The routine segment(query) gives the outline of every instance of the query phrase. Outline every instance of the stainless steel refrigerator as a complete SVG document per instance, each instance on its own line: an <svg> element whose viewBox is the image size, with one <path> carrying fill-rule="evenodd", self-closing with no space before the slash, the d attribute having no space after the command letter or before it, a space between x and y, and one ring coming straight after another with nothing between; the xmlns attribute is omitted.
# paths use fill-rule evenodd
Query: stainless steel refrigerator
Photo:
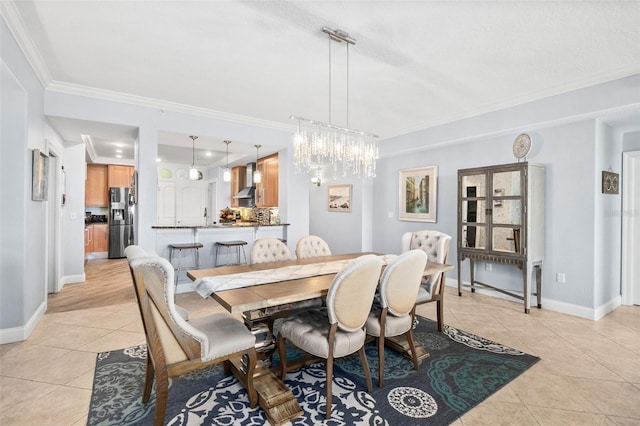
<svg viewBox="0 0 640 426"><path fill-rule="evenodd" d="M129 188L119 188L113 187L109 189L109 198L110 202L109 213L109 246L108 257L111 259L124 257L124 249L128 246L134 244L134 230L133 226L134 208Z"/></svg>

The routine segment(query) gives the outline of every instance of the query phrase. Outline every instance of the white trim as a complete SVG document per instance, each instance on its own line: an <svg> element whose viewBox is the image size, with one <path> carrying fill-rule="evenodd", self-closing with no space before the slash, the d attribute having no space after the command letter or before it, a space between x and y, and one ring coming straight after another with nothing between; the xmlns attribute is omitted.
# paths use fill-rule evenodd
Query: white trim
<svg viewBox="0 0 640 426"><path fill-rule="evenodd" d="M13 1L2 1L0 4L0 14L4 19L15 40L43 87L46 88L51 81L51 77L48 69L39 51L29 34L18 10Z"/></svg>
<svg viewBox="0 0 640 426"><path fill-rule="evenodd" d="M475 141L517 134L524 132L530 133L540 129L550 128L573 123L590 120L600 119L619 114L636 113L640 113L640 103L625 105L612 108L573 115L537 122L527 123L517 127L494 130L484 133L467 136L449 140L445 140L432 144L417 146L401 150L394 146L393 151L379 153L379 158L392 158L401 156L411 153L421 152L459 144L463 144ZM431 128L423 128L415 130L427 130ZM441 123L442 124L448 124L451 122Z"/></svg>
<svg viewBox="0 0 640 426"><path fill-rule="evenodd" d="M640 171L640 151L632 151L628 152L623 152L623 163L621 184L622 192L622 241L621 245L622 249L621 270L621 286L622 304L627 305L633 305L640 297L636 292L640 290L640 286L633 277L638 275L637 262L633 262L640 254L636 253L638 245L633 236L638 234L638 227L640 227L640 207L640 200L634 198L634 192L639 190L633 185L628 182L637 182Z"/></svg>
<svg viewBox="0 0 640 426"><path fill-rule="evenodd" d="M484 104L471 110L458 112L423 122L414 126L407 128L392 130L389 135L385 135L381 140L396 136L403 135L449 123L479 116L485 114L525 104L532 102L601 84L635 75L640 72L640 68L637 63L628 66L594 76L590 76L586 79L573 81L571 83L560 86L552 87L547 87L542 90L535 91L518 97L510 98L491 103ZM532 129L528 126L527 131Z"/></svg>
<svg viewBox="0 0 640 426"><path fill-rule="evenodd" d="M0 329L0 344L12 343L27 340L33 332L46 311L47 307L47 301L45 299L31 317L26 325L22 326L5 329Z"/></svg>
<svg viewBox="0 0 640 426"><path fill-rule="evenodd" d="M596 321L602 318L614 310L621 305L621 297L618 295L606 303L594 309L550 299L541 298L542 309L544 309L582 318ZM476 287L475 292L479 294L515 302L515 303L522 304L520 300L516 299L495 291ZM446 286L457 289L457 279L451 278L446 278ZM463 282L462 290L470 293L470 289L469 284ZM536 305L532 303L531 309L537 309Z"/></svg>
<svg viewBox="0 0 640 426"><path fill-rule="evenodd" d="M86 276L83 272L83 274L64 276L60 280L62 285L71 284L81 283L84 284L86 280Z"/></svg>
<svg viewBox="0 0 640 426"><path fill-rule="evenodd" d="M189 114L202 117L222 120L235 123L255 126L293 133L298 129L295 125L276 122L199 107L167 101L96 88L68 83L54 80L46 87L46 91L63 93L94 98L104 100L124 103L167 111Z"/></svg>

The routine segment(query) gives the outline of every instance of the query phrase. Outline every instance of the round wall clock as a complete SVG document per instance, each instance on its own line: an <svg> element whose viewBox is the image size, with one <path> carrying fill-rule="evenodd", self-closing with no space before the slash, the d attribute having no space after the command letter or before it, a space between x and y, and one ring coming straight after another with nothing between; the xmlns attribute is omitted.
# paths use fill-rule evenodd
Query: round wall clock
<svg viewBox="0 0 640 426"><path fill-rule="evenodd" d="M513 144L513 153L516 158L519 159L526 157L530 151L531 147L531 137L527 134L522 134L518 135Z"/></svg>

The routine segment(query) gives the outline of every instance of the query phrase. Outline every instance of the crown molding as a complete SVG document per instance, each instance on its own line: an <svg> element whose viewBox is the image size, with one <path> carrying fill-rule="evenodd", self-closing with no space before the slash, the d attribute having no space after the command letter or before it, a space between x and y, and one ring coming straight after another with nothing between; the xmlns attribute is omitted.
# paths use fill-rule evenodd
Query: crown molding
<svg viewBox="0 0 640 426"><path fill-rule="evenodd" d="M205 108L172 102L130 94L74 84L53 80L46 88L47 91L57 92L100 99L102 100L118 102L155 109L165 112L168 111L187 114L241 124L249 125L281 131L285 131L291 133L295 132L296 127L292 125L235 114L213 110Z"/></svg>
<svg viewBox="0 0 640 426"><path fill-rule="evenodd" d="M581 80L576 80L564 85L546 88L523 95L485 104L472 110L462 111L432 119L410 128L398 129L385 136L382 140L396 137L426 129L462 120L505 109L514 107L528 103L586 88L635 75L640 73L640 62L626 67L619 68L603 73L595 74Z"/></svg>
<svg viewBox="0 0 640 426"><path fill-rule="evenodd" d="M46 88L52 80L50 73L39 51L29 34L17 8L14 1L0 1L0 14L4 20L16 41L43 87Z"/></svg>

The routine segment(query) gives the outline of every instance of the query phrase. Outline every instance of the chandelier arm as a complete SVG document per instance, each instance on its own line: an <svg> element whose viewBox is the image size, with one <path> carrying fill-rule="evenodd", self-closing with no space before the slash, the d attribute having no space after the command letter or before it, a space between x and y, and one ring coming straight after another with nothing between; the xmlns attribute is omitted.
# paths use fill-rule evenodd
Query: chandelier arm
<svg viewBox="0 0 640 426"><path fill-rule="evenodd" d="M310 124L322 127L324 127L349 133L351 133L374 138L378 138L379 135L363 131L352 129L346 127L342 127L328 123L323 122L293 115L291 115L290 119L309 123Z"/></svg>

